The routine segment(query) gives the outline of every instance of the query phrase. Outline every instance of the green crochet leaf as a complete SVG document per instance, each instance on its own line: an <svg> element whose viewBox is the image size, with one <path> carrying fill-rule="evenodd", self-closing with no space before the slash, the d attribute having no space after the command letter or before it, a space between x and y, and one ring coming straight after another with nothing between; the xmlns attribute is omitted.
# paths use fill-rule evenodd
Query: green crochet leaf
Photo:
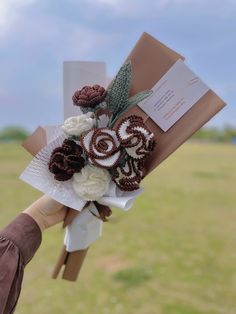
<svg viewBox="0 0 236 314"><path fill-rule="evenodd" d="M87 113L94 110L92 109L94 108L87 107L80 107L80 111L81 110L83 114Z"/></svg>
<svg viewBox="0 0 236 314"><path fill-rule="evenodd" d="M90 112L94 112L98 110L99 108L106 109L107 107L107 105L105 101L102 102L97 105L98 106L92 107L83 107L81 106L80 108L83 113L84 114Z"/></svg>
<svg viewBox="0 0 236 314"><path fill-rule="evenodd" d="M125 112L140 102L150 96L153 92L152 90L145 90L147 91L143 91L129 98L125 105L122 107L121 111L117 112L115 115L113 114L112 118L109 124L112 127L120 116Z"/></svg>
<svg viewBox="0 0 236 314"><path fill-rule="evenodd" d="M129 108L132 106L137 104L142 101L146 98L150 96L153 92L152 90L145 90L147 91L143 91L133 96L128 99L128 104Z"/></svg>
<svg viewBox="0 0 236 314"><path fill-rule="evenodd" d="M121 111L122 107L127 103L131 86L131 62L128 62L121 67L112 84L108 89L108 94L106 100L108 107L113 113L115 116L117 112Z"/></svg>

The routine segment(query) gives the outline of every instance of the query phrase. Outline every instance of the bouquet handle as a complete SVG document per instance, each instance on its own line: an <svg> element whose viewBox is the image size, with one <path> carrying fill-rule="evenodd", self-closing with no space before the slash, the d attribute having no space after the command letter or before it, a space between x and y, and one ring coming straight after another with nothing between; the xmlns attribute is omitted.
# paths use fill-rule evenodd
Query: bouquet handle
<svg viewBox="0 0 236 314"><path fill-rule="evenodd" d="M80 272L81 269L88 250L88 248L83 250L79 250L72 252L65 251L67 247L63 246L60 254L55 266L52 274L52 278L55 279L59 276L60 273L62 268L64 267L64 269L62 273L62 279L64 279L70 281L76 281ZM69 225L72 221L79 213L78 211L70 208L68 208L67 213L64 220L63 227L64 228Z"/></svg>
<svg viewBox="0 0 236 314"><path fill-rule="evenodd" d="M65 246L63 246L59 257L57 261L52 274L52 279L56 279L60 273L64 265L64 269L62 273L62 279L64 279L70 281L76 281L80 272L81 269L88 250L89 249L75 251L73 252L67 252Z"/></svg>

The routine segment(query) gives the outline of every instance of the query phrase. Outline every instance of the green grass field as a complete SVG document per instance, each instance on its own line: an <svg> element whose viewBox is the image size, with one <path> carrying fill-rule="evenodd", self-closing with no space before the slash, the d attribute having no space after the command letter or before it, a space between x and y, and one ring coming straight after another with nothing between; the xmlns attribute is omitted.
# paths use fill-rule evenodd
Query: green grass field
<svg viewBox="0 0 236 314"><path fill-rule="evenodd" d="M62 313L97 314L212 314L236 314L236 146L221 144L206 144L188 143L183 146L148 177L144 182L145 192L136 202L134 207L127 214L115 208L110 222L105 224L103 237L94 244L90 249L78 281L74 283L50 279L51 272L62 245L63 232L59 225L44 233L42 245L32 261L26 268L21 297L16 312L18 314L58 314ZM0 227L4 226L22 210L41 194L19 180L18 176L30 160L30 156L17 144L0 144L0 206L1 214Z"/></svg>

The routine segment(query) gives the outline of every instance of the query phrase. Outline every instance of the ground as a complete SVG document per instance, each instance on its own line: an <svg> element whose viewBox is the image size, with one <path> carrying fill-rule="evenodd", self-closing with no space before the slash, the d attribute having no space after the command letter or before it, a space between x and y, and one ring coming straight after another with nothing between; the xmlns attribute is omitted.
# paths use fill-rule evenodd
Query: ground
<svg viewBox="0 0 236 314"><path fill-rule="evenodd" d="M78 281L74 283L49 279L62 244L63 232L61 226L57 226L44 233L41 247L26 269L21 295L16 314L62 314L66 313L77 314L119 314L232 314L236 314L236 159L236 146L224 144L202 144L190 142L184 145L161 165L144 181L145 192L137 200L134 207L126 213L114 208L112 220L104 225L103 237L90 248ZM6 224L41 194L18 179L20 173L30 160L30 156L16 143L0 144L0 218L0 228Z"/></svg>

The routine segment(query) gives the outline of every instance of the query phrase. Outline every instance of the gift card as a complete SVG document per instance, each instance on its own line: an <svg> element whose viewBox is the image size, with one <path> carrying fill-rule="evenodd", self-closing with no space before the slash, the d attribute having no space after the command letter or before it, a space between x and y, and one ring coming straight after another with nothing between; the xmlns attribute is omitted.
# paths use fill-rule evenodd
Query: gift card
<svg viewBox="0 0 236 314"><path fill-rule="evenodd" d="M145 113L149 115L154 122L164 131L166 131L170 128L193 106L200 98L206 94L209 88L195 73L191 71L183 61L180 58L155 85L152 89L153 90L153 94L145 100L138 104Z"/></svg>

